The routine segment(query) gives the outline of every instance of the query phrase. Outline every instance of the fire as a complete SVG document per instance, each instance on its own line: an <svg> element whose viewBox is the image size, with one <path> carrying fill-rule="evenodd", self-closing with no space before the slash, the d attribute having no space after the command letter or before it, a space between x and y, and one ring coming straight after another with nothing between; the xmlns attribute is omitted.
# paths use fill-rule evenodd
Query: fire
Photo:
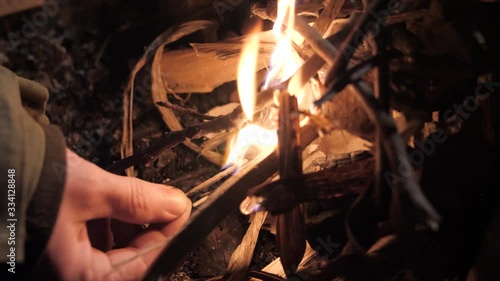
<svg viewBox="0 0 500 281"><path fill-rule="evenodd" d="M260 42L258 35L251 35L247 40L242 50L240 61L238 69L237 82L238 93L242 108L248 120L252 121L253 117L255 102L257 85L256 84L255 74L257 70L257 62Z"/></svg>
<svg viewBox="0 0 500 281"><path fill-rule="evenodd" d="M231 146L231 151L226 162L226 165L235 164L240 166L247 161L245 160L254 158L261 153L269 153L274 150L278 142L276 131L263 128L255 124L248 124L239 131Z"/></svg>
<svg viewBox="0 0 500 281"><path fill-rule="evenodd" d="M278 42L271 58L271 70L266 80L265 85L266 88L282 82L294 74L300 66L301 59L295 51L292 44L294 35L293 27L295 22L295 0L278 0L278 14L273 29L273 33ZM282 30L284 25L286 30L282 31Z"/></svg>
<svg viewBox="0 0 500 281"><path fill-rule="evenodd" d="M271 58L271 69L264 84L264 89L280 83L288 78L296 72L302 61L293 47L295 7L295 0L278 0L278 13L276 21L273 27L273 33L276 38L277 44ZM230 148L230 153L226 161L226 165L234 165L241 166L248 159L254 158L261 153L269 153L276 149L278 141L276 130L270 130L262 127L257 124L249 123L241 129L231 143ZM256 36L250 36L246 42L242 50L238 72L238 79L237 83L240 100L243 110L250 123L253 119L255 102L257 91L257 86L255 81L256 63L258 58L259 44L259 38Z"/></svg>

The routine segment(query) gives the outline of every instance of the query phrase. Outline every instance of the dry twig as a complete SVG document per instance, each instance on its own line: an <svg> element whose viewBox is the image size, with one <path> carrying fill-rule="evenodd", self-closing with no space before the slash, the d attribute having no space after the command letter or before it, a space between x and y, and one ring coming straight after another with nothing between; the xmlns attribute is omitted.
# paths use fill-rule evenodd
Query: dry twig
<svg viewBox="0 0 500 281"><path fill-rule="evenodd" d="M207 180L195 187L190 190L186 193L186 196L191 196L199 192L203 191L217 182L232 174L237 171L237 166L234 165L227 168L216 175Z"/></svg>
<svg viewBox="0 0 500 281"><path fill-rule="evenodd" d="M157 102L157 105L174 110L180 113L192 115L192 116L205 120L213 120L217 118L217 116L212 116L200 113L192 109L182 107L168 102L160 101L161 102Z"/></svg>
<svg viewBox="0 0 500 281"><path fill-rule="evenodd" d="M251 262L259 234L261 228L264 223L267 216L267 212L258 212L254 216L250 225L241 243L238 247L233 253L229 262L227 271L221 280L228 281L240 281L245 279L246 275Z"/></svg>

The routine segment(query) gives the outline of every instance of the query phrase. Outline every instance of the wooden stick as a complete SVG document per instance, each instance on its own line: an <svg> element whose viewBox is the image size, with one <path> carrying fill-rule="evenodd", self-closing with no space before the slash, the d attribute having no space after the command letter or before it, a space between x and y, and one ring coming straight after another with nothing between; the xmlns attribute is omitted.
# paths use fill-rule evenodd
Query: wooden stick
<svg viewBox="0 0 500 281"><path fill-rule="evenodd" d="M278 129L279 151L279 171L280 179L285 180L298 177L302 174L302 161L300 143L300 137L299 112L297 100L294 96L290 96L287 91L281 91L279 97L279 125ZM305 221L303 208L300 204L288 212L278 215L277 220L277 232L276 239L281 260L284 269L288 276L294 274L304 254L306 244Z"/></svg>
<svg viewBox="0 0 500 281"><path fill-rule="evenodd" d="M288 87L289 92L293 93L296 91L300 91L309 80L316 75L319 70L325 65L326 61L319 55L315 53L302 65L292 77L289 82ZM344 40L348 33L347 29L334 34L326 39L320 39L323 40L327 40L334 46L340 45L340 43ZM337 52L335 47L335 52L330 55L327 61L332 61ZM306 33L302 34L307 42L316 39L305 37ZM311 27L304 26L304 29L314 29ZM315 34L312 30L309 34ZM325 44L319 44L314 46L320 46ZM326 54L327 50L324 50L322 52ZM315 38L319 38L316 35Z"/></svg>
<svg viewBox="0 0 500 281"><path fill-rule="evenodd" d="M245 280L246 275L252 259L257 241L259 236L260 229L264 223L267 216L267 212L258 212L254 216L250 225L241 243L238 247L233 253L229 262L228 269L222 279L222 280L227 281L238 281Z"/></svg>
<svg viewBox="0 0 500 281"><path fill-rule="evenodd" d="M300 91L309 80L327 63L331 65L335 64L339 53L339 49L337 46L345 45L348 37L359 21L364 18L351 18L351 23L346 25L344 29L326 38L322 38L321 34L298 17L296 17L296 21L295 28L304 38L308 42L315 53L304 63L292 77L288 85L288 88L290 92Z"/></svg>
<svg viewBox="0 0 500 281"><path fill-rule="evenodd" d="M211 186L217 182L228 176L232 174L237 171L237 166L233 165L235 166L231 166L214 176L195 187L190 190L186 193L186 196L191 196L197 193L202 191Z"/></svg>
<svg viewBox="0 0 500 281"><path fill-rule="evenodd" d="M336 62L332 57L336 52L337 54L337 49L329 42L323 38L321 34L316 30L310 26L300 17L295 17L295 22L294 29L302 35L306 40L309 44L313 50L318 55L329 64L331 65Z"/></svg>
<svg viewBox="0 0 500 281"><path fill-rule="evenodd" d="M200 113L192 109L186 108L173 104L169 102L161 101L163 102L157 102L156 104L163 107L171 109L183 114L188 114L201 119L206 120L213 120L217 118L219 116L212 116Z"/></svg>

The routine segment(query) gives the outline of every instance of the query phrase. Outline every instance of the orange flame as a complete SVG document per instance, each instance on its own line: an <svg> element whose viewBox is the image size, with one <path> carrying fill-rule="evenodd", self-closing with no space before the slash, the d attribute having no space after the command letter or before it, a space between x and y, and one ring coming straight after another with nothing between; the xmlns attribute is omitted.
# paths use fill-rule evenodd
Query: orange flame
<svg viewBox="0 0 500 281"><path fill-rule="evenodd" d="M278 15L273 28L273 33L277 40L277 44L271 58L271 70L266 78L264 86L266 88L279 83L287 79L296 72L302 61L294 49L292 44L295 31L293 29L295 17L295 0L278 0ZM271 130L263 128L255 124L248 124L240 130L235 138L231 143L229 155L225 166L233 164L240 166L244 164L246 159L253 158L262 153L269 153L276 148L278 141L276 130ZM248 37L242 50L240 62L238 70L238 79L237 83L240 100L243 110L248 120L252 121L253 117L256 97L256 85L255 81L256 63L258 58L259 39L256 35ZM286 26L285 31L282 33L282 26Z"/></svg>
<svg viewBox="0 0 500 281"><path fill-rule="evenodd" d="M265 85L266 88L277 84L287 79L294 74L300 65L301 59L299 58L292 45L294 33L293 27L295 23L295 0L278 0L278 14L273 29L274 35L278 42L271 58L271 70L266 80ZM282 30L284 25L285 27L284 33Z"/></svg>
<svg viewBox="0 0 500 281"><path fill-rule="evenodd" d="M257 70L257 62L259 50L259 45L260 43L258 35L250 35L247 39L242 49L238 70L237 81L237 85L240 102L243 110L248 120L253 120L254 109L256 96L256 83L255 74Z"/></svg>

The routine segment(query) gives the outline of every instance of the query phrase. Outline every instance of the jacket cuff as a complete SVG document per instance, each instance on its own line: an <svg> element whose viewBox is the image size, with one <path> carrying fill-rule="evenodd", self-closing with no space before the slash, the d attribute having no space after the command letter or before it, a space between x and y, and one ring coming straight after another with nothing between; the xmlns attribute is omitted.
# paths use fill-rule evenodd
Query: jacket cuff
<svg viewBox="0 0 500 281"><path fill-rule="evenodd" d="M54 227L57 217L64 190L65 182L66 160L65 142L64 137L60 130L54 126L41 126L44 129L46 142L45 151L45 156L39 182L35 191L28 205L26 227L27 237L25 251L26 249L26 264L34 266L45 249Z"/></svg>

